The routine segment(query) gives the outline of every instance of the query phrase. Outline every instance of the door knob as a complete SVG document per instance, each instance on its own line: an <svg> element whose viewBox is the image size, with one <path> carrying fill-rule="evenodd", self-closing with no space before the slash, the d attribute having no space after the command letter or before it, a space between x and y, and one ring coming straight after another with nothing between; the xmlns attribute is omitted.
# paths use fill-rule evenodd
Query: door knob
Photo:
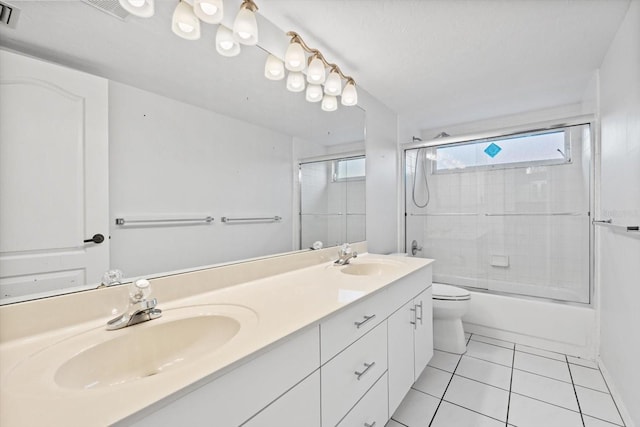
<svg viewBox="0 0 640 427"><path fill-rule="evenodd" d="M84 243L88 243L92 242L98 244L102 243L105 240L104 235L100 234L95 234L92 238L84 240Z"/></svg>

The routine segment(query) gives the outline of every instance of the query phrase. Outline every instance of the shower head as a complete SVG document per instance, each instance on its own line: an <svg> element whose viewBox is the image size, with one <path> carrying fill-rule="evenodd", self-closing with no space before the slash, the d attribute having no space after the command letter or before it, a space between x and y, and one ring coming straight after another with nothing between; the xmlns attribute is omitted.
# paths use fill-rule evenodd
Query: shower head
<svg viewBox="0 0 640 427"><path fill-rule="evenodd" d="M414 136L412 136L412 142L422 142L422 139L418 137Z"/></svg>

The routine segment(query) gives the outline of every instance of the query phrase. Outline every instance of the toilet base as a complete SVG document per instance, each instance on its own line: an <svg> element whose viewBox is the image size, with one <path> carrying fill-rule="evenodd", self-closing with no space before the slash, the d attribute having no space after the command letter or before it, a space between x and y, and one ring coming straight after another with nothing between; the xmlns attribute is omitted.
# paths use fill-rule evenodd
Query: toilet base
<svg viewBox="0 0 640 427"><path fill-rule="evenodd" d="M433 339L433 347L438 350L458 354L464 354L466 351L466 339L464 335L464 331L461 319L441 319L433 318L433 325L434 332Z"/></svg>

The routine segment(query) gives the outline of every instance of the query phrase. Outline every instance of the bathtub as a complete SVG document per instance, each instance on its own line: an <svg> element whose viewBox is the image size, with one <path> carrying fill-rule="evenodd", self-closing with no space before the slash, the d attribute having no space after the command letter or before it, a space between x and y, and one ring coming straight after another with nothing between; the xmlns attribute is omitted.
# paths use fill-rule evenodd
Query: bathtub
<svg viewBox="0 0 640 427"><path fill-rule="evenodd" d="M597 325L596 310L589 306L582 307L569 304L493 294L484 292L471 291L471 302L469 310L463 318L464 331L468 332L536 347L589 359L595 360L597 355Z"/></svg>

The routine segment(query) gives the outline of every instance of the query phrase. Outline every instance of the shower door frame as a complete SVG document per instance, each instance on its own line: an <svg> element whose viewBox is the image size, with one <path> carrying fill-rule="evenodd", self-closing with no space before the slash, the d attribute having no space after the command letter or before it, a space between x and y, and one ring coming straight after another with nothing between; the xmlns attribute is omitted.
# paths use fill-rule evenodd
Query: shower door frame
<svg viewBox="0 0 640 427"><path fill-rule="evenodd" d="M419 141L400 145L402 172L400 186L401 202L404 209L404 219L402 223L404 239L403 246L407 253L407 200L406 196L407 186L406 175L407 161L407 151L423 148L429 148L487 139L513 136L519 134L549 131L574 126L589 125L589 141L591 153L589 172L590 181L588 198L589 202L588 214L589 224L589 293L589 302L585 303L555 299L547 297L542 297L477 288L471 288L474 291L541 301L545 301L582 307L587 306L594 306L595 300L595 244L594 213L599 211L599 185L595 178L599 173L599 158L600 154L599 143L599 129L595 115L589 114L560 119L521 125L486 131L456 136L439 137L433 140Z"/></svg>

